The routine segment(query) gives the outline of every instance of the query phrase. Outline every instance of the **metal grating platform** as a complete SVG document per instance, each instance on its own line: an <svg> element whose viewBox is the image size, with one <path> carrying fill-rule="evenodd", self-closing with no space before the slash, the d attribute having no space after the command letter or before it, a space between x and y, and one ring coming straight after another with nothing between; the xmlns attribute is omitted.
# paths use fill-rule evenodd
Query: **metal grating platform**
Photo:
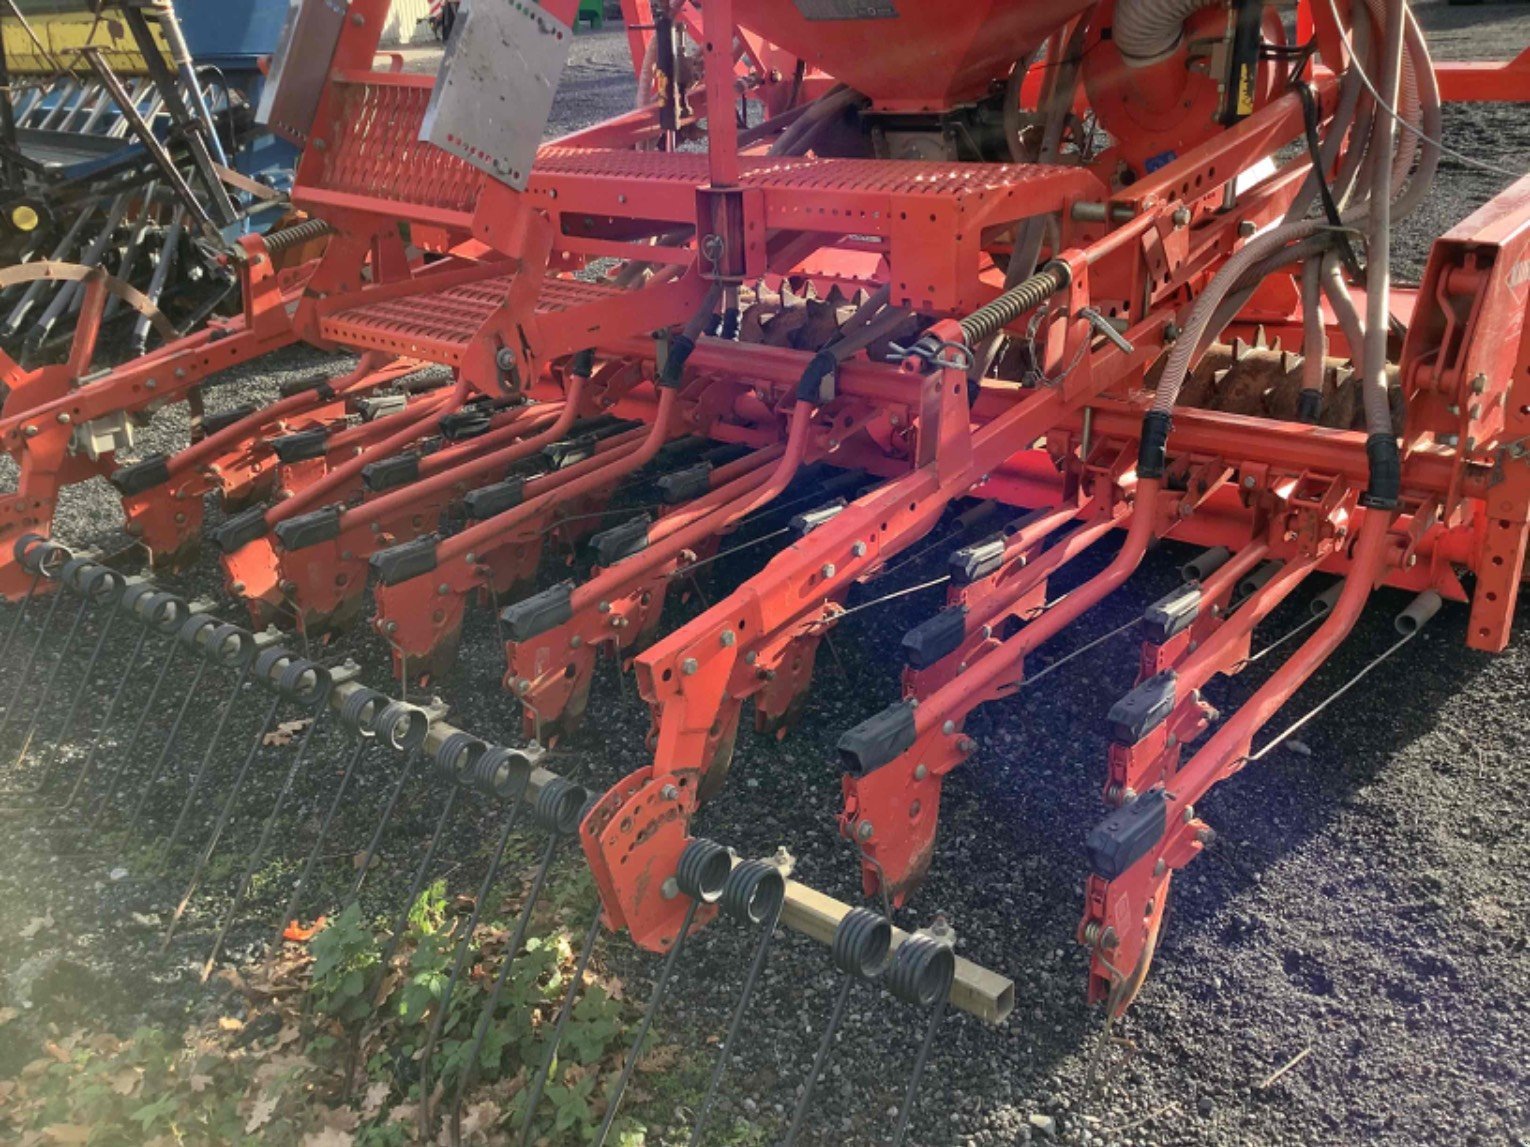
<svg viewBox="0 0 1530 1147"><path fill-rule="evenodd" d="M360 350L376 350L443 365L461 367L465 352L477 334L504 299L514 276L502 275L434 292L381 301L341 311L321 320L320 333L325 339ZM619 287L554 276L545 277L537 309L539 313L560 312L623 293Z"/></svg>

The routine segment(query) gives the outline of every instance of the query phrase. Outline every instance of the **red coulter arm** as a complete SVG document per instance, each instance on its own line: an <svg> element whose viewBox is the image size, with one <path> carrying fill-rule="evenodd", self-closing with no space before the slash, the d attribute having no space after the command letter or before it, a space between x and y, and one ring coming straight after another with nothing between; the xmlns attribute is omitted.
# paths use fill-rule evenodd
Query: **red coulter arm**
<svg viewBox="0 0 1530 1147"><path fill-rule="evenodd" d="M1106 658L1129 628L1138 640L1133 688L1084 722L1107 733L1098 825L1076 836L1090 866L1079 939L1091 952L1090 996L1118 1014L1143 986L1173 878L1212 838L1194 806L1271 744L1287 702L1346 638L1381 586L1463 608L1468 646L1497 652L1508 644L1530 539L1530 179L1523 178L1436 241L1417 288L1391 282L1385 242L1438 167L1439 99L1527 99L1530 53L1504 65L1433 65L1403 4L1322 0L1301 6L1302 45L1288 44L1275 8L1149 0L625 3L641 106L548 144L540 138L569 48L576 1L465 6L439 79L378 68L387 0L352 0L343 21L305 2L273 76L272 126L304 147L291 199L309 218L286 234L241 239L227 255L243 286L243 312L105 372L92 366L109 283L85 274L77 340L65 362L29 370L4 357L0 444L19 461L19 486L0 500L0 594L120 585L44 540L64 487L108 475L154 565L179 572L194 560L208 493L220 496L223 580L253 620L324 640L368 614L405 682L443 678L475 602L493 609L528 747L497 749L455 730L424 747L453 785L529 801L557 788L526 764L576 741L602 657L631 672L651 714L651 761L597 798L577 830L610 926L670 955L720 910L682 870L700 854L692 823L725 782L747 702L759 733L784 738L802 715L820 646L852 612L945 583L945 606L909 628L879 702L839 738L840 833L859 859L864 890L901 906L941 860L941 788L990 763L971 716L1042 681L1035 655ZM361 356L354 367L205 423L182 451L130 461L134 425L230 368L296 343ZM1181 585L1124 626L1085 640L1165 541L1198 548ZM844 907L815 916L802 889L787 895L787 922L843 947L841 970L866 972L879 930ZM262 663L280 701L302 700L318 668L289 654ZM1283 657L1243 706L1219 712L1225 681L1279 648ZM188 623L180 602L141 592L125 608L158 634ZM679 613L701 572L747 551L749 574ZM1259 648L1259 626L1308 597L1312 619L1290 641ZM958 965L951 997L981 1011L980 971ZM278 273L273 258L322 241L322 253L298 271ZM904 571L928 557L947 579L915 586ZM217 657L195 618L188 647Z"/></svg>

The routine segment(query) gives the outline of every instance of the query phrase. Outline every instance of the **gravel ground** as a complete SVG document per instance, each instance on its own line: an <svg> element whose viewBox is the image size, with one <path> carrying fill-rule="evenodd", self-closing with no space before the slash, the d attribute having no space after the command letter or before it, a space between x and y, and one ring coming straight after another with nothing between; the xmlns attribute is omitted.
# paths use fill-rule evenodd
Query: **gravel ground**
<svg viewBox="0 0 1530 1147"><path fill-rule="evenodd" d="M1530 994L1525 922L1530 890L1530 846L1523 828L1530 606L1520 607L1520 634L1507 654L1493 659L1463 649L1464 610L1452 606L1408 649L1302 732L1301 740L1216 791L1199 809L1220 834L1214 848L1179 879L1151 980L1110 1044L1082 998L1085 956L1072 940L1082 893L1082 838L1101 816L1097 790L1106 748L1099 715L1131 685L1136 652L1127 636L972 721L981 752L947 783L935 873L903 925L947 913L967 957L1015 977L1017 1012L997 1030L956 1015L942 1026L912 1135L919 1144L1009 1144L1042 1137L1097 1144L1522 1144L1530 1133L1530 1058L1522 1029ZM40 936L0 935L0 963L9 996L89 997L98 1019L171 1018L210 1003L190 970L205 951L216 901L198 903L166 958L155 958L158 930L188 874L153 875L135 837L72 835L35 813L9 819L0 839L0 905L12 920L51 916ZM841 732L894 697L898 636L937 606L938 590L859 614L834 632L800 730L781 745L744 734L726 792L704 812L699 830L753 855L789 845L805 881L849 900L857 896L855 863L833 829L840 796L832 746ZM821 948L790 937L776 946L726 1102L773 1142L805 1070L837 984ZM811 1142L869 1143L886 1134L923 1026L921 1018L861 990L820 1090ZM672 1039L701 1049L723 1031L746 953L746 937L712 928L690 948L666 1023ZM598 679L589 722L558 764L600 786L645 763L646 712L608 672ZM301 785L231 953L257 949L309 844L341 746L327 743ZM501 654L482 610L470 619L459 669L439 686L459 723L486 737L514 739L516 718L497 687ZM558 132L625 109L631 84L624 38L613 31L579 40L553 119ZM1440 57L1505 57L1530 42L1530 6L1420 7ZM1435 196L1399 237L1400 274L1418 274L1431 239L1507 182L1446 158ZM1512 170L1530 169L1530 130L1519 108L1448 108L1447 137L1457 148ZM1289 710L1304 712L1392 645L1391 617L1407 598L1385 592L1352 638ZM1125 622L1174 584L1186 550L1166 543L1127 588L1070 635L1053 657ZM232 375L209 396L213 410L272 394L281 380L339 364L302 349ZM372 891L380 904L404 885L413 842L430 833L435 797L417 788ZM321 873L326 889L342 882L390 777L369 771ZM107 540L117 506L99 483L72 493L59 515L60 536ZM439 868L463 891L477 881L482 824L468 814L450 832ZM280 775L258 770L227 851L246 855ZM123 754L127 784L107 825L121 825L153 760ZM145 823L167 832L184 787L152 787ZM335 651L356 655L371 680L386 679L384 653L360 633ZM1226 710L1258 686L1266 661L1210 698ZM709 598L751 571L745 558L715 566L704 589ZM128 650L109 643L96 694L105 697ZM640 980L650 963L617 941L610 959ZM1260 630L1266 638L1284 633L1306 606L1300 601ZM146 451L185 432L168 419L147 437ZM216 579L202 567L179 587L214 593ZM128 703L141 703L151 679L137 671ZM1261 1082L1300 1054L1302 1061L1268 1088ZM149 725L165 727L175 714L158 706ZM675 603L676 622L699 606Z"/></svg>

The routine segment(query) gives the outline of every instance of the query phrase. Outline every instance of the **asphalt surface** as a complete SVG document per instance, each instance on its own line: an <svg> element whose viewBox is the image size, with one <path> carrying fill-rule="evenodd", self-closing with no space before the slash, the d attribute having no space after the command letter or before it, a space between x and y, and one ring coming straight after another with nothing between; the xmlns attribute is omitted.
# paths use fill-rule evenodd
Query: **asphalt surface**
<svg viewBox="0 0 1530 1147"><path fill-rule="evenodd" d="M1465 610L1451 605L1412 643L1270 757L1219 788L1197 811L1217 829L1217 844L1177 880L1152 976L1136 1006L1105 1042L1100 1017L1083 1003L1085 954L1072 940L1083 893L1082 839L1099 818L1105 711L1133 682L1136 646L1124 635L971 721L981 750L947 782L933 877L899 923L912 927L945 913L966 956L1016 979L1016 1013L999 1029L956 1015L942 1023L912 1132L917 1144L1007 1144L1037 1139L1104 1144L1508 1144L1530 1137L1530 1052L1523 1029L1530 993L1525 919L1530 899L1530 843L1523 828L1530 607L1521 605L1515 643L1499 658L1464 649ZM157 931L142 920L166 916L187 874L150 875L131 839L79 840L33 812L0 835L0 900L11 919L47 908L55 922L39 942L0 936L0 964L10 996L65 973L90 979L102 1015L168 1017L208 1004L193 975L220 905L215 895L196 905L168 958L156 957ZM849 900L859 897L855 862L834 828L841 798L833 745L843 731L896 697L899 636L941 604L938 589L855 615L825 645L802 727L781 744L743 733L726 792L703 812L698 830L752 855L790 847L801 880ZM822 948L788 936L777 942L725 1095L728 1113L759 1124L762 1142L778 1141L838 985ZM807 1142L873 1143L888 1136L925 1018L859 989L819 1090ZM715 1046L735 997L750 938L714 927L689 948L665 1022L666 1039L701 1049ZM599 674L587 724L556 763L598 788L647 762L645 709L609 669ZM518 719L497 684L502 658L487 610L470 618L459 668L438 686L459 725L513 742ZM554 113L554 132L623 111L631 101L625 39L613 31L579 40ZM340 749L336 740L314 757L331 763L300 783L275 851L286 858L230 939L233 958L260 950L290 874L301 864ZM1425 6L1418 12L1441 58L1504 58L1530 42L1530 6ZM1431 240L1508 182L1447 156L1432 200L1398 235L1398 274L1418 275ZM1521 108L1448 108L1446 138L1458 150L1509 170L1530 170L1530 118ZM1185 548L1165 543L1123 591L1040 655L1036 669L1122 624L1175 584ZM1391 621L1407 597L1383 592L1351 639L1275 724L1314 707L1395 643ZM231 374L209 394L212 410L272 395L280 381L341 365L305 349ZM72 492L58 519L61 537L110 543L119 509L100 483ZM411 841L430 833L435 804L420 791L373 886L380 903L406 882ZM477 882L480 825L467 816L451 831L440 868L463 891ZM366 775L332 852L343 857L363 839L389 778ZM260 775L230 833L235 855L249 848L279 775ZM104 826L123 824L152 761L132 758ZM1210 699L1226 711L1260 684L1278 656L1215 688ZM149 786L145 823L167 832L184 788ZM355 654L372 680L386 680L385 651L360 632L333 651ZM710 601L755 567L746 556L716 566L700 588ZM616 940L607 957L640 984L653 964ZM1258 644L1285 634L1305 610L1306 595L1262 626ZM865 597L939 574L940 553ZM171 412L145 435L145 452L184 433ZM111 647L92 696L104 696L127 650ZM216 592L206 563L176 588ZM140 666L129 699L143 699L149 674ZM142 741L174 718L161 705ZM673 622L701 608L695 601L672 606Z"/></svg>

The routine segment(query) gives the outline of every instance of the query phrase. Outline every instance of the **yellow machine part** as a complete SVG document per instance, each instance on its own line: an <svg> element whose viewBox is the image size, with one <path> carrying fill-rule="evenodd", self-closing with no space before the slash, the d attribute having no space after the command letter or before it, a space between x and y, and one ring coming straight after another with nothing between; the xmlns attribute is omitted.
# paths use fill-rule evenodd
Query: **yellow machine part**
<svg viewBox="0 0 1530 1147"><path fill-rule="evenodd" d="M106 60L119 75L144 74L148 69L125 23L109 14L99 18L88 12L28 15L26 23L47 48L46 54L20 21L10 16L0 17L0 34L3 38L6 61L11 75L54 75L59 64L77 70L85 67L76 54L86 46L104 48ZM158 25L151 21L150 27L156 43L167 59L168 55Z"/></svg>

